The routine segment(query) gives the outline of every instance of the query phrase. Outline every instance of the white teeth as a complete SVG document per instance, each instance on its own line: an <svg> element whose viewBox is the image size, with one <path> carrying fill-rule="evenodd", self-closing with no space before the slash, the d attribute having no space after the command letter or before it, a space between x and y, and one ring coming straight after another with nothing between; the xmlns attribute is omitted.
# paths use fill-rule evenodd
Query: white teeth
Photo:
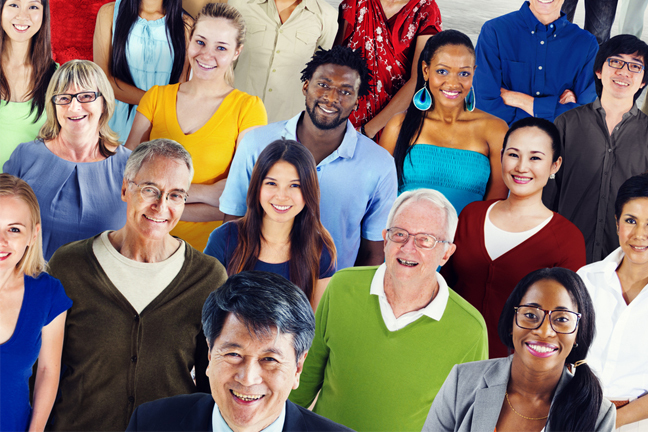
<svg viewBox="0 0 648 432"><path fill-rule="evenodd" d="M280 211L285 211L287 210L292 207L289 205L283 206L272 204L273 207Z"/></svg>
<svg viewBox="0 0 648 432"><path fill-rule="evenodd" d="M17 30L22 31L26 30L30 27L26 25L18 25L14 24L14 26Z"/></svg>
<svg viewBox="0 0 648 432"><path fill-rule="evenodd" d="M450 96L455 96L459 94L459 91L450 91L442 90L442 94L443 93Z"/></svg>
<svg viewBox="0 0 648 432"><path fill-rule="evenodd" d="M630 246L635 250L642 251L646 251L644 250L648 249L648 246Z"/></svg>
<svg viewBox="0 0 648 432"><path fill-rule="evenodd" d="M531 179L526 177L513 176L514 179L520 181L528 181Z"/></svg>
<svg viewBox="0 0 648 432"><path fill-rule="evenodd" d="M320 109L329 114L335 113L337 111L333 110L330 110L326 108L321 105L319 105Z"/></svg>
<svg viewBox="0 0 648 432"><path fill-rule="evenodd" d="M84 118L86 116L82 116L78 117L69 117L70 120L79 120Z"/></svg>
<svg viewBox="0 0 648 432"><path fill-rule="evenodd" d="M233 394L238 398L245 401L252 401L261 399L264 395L254 395L252 396L244 395L233 390L231 390L232 394Z"/></svg>
<svg viewBox="0 0 648 432"><path fill-rule="evenodd" d="M528 346L535 351L541 353L546 353L556 351L554 350L556 349L541 345L535 345L529 344Z"/></svg>
<svg viewBox="0 0 648 432"><path fill-rule="evenodd" d="M0 253L0 258L3 258L11 254L9 253Z"/></svg>
<svg viewBox="0 0 648 432"><path fill-rule="evenodd" d="M203 68L206 69L213 69L217 67L216 65L212 66L207 65L200 62L196 60L197 64Z"/></svg>
<svg viewBox="0 0 648 432"><path fill-rule="evenodd" d="M149 217L146 215L144 215L145 218L154 222L159 223L165 222L165 220L163 219L157 219Z"/></svg>
<svg viewBox="0 0 648 432"><path fill-rule="evenodd" d="M625 86L626 86L626 87L630 85L629 83L619 81L615 80L613 80L614 83L618 85Z"/></svg>
<svg viewBox="0 0 648 432"><path fill-rule="evenodd" d="M398 258L397 261L401 264L405 265L406 266L413 267L419 264L416 262L409 261L402 259Z"/></svg>

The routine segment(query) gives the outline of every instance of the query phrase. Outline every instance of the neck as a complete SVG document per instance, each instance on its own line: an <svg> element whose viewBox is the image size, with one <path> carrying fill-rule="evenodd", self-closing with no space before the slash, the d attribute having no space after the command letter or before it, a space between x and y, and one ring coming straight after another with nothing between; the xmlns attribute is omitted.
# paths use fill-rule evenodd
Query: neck
<svg viewBox="0 0 648 432"><path fill-rule="evenodd" d="M61 158L74 162L92 162L103 159L100 153L98 144L99 136L97 131L79 135L72 135L61 130L58 136L48 143L51 150L57 154Z"/></svg>
<svg viewBox="0 0 648 432"><path fill-rule="evenodd" d="M619 99L608 96L604 90L602 95L600 99L602 107L604 108L606 113L606 117L613 116L621 116L627 112L631 110L634 104L634 98L632 97L621 99Z"/></svg>
<svg viewBox="0 0 648 432"><path fill-rule="evenodd" d="M319 129L312 121L308 113L304 111L298 122L297 127L297 136L299 140L314 156L317 165L340 146L346 133L347 121L332 129Z"/></svg>
<svg viewBox="0 0 648 432"><path fill-rule="evenodd" d="M639 283L643 286L648 285L648 265L637 265L632 263L628 260L624 258L621 263L617 269L617 273L619 277L633 285Z"/></svg>
<svg viewBox="0 0 648 432"><path fill-rule="evenodd" d="M23 277L23 273L19 272L17 268L13 268L5 272L0 272L0 293L11 285L13 285L17 278Z"/></svg>
<svg viewBox="0 0 648 432"><path fill-rule="evenodd" d="M278 244L282 245L290 242L290 236L293 225L293 220L288 223L278 223L273 221L266 217L264 217L262 222L261 231L262 237L266 243L273 244Z"/></svg>
<svg viewBox="0 0 648 432"><path fill-rule="evenodd" d="M444 107L439 104L435 104L434 110L426 112L427 117L439 120L446 124L451 124L455 123L460 116L465 112L463 106L451 107L453 108Z"/></svg>
<svg viewBox="0 0 648 432"><path fill-rule="evenodd" d="M163 2L162 0L141 0L140 4L139 13L140 15L145 14L160 14L164 15Z"/></svg>
<svg viewBox="0 0 648 432"><path fill-rule="evenodd" d="M439 286L436 277L426 283L412 283L412 281L403 282L393 278L386 270L384 281L384 287L386 298L391 307L396 318L400 317L406 313L422 309L433 301L438 293Z"/></svg>
<svg viewBox="0 0 648 432"><path fill-rule="evenodd" d="M511 213L530 214L537 215L543 211L548 210L542 202L542 190L540 190L528 196L520 196L510 193L508 198L500 203L501 209Z"/></svg>
<svg viewBox="0 0 648 432"><path fill-rule="evenodd" d="M146 263L154 263L163 261L169 258L178 248L181 244L174 238L168 234L161 239L148 239L126 226L117 231L109 233L108 238L115 249L123 256L134 261Z"/></svg>
<svg viewBox="0 0 648 432"><path fill-rule="evenodd" d="M31 45L31 39L23 42L16 42L7 37L4 38L2 49L2 61L3 65L11 67L19 67L27 65L31 65L31 60L29 56Z"/></svg>
<svg viewBox="0 0 648 432"><path fill-rule="evenodd" d="M508 385L508 393L518 393L523 395L529 400L538 399L551 400L563 372L564 365L550 371L539 371L531 370L523 364L518 355L514 354L511 367L510 378Z"/></svg>
<svg viewBox="0 0 648 432"><path fill-rule="evenodd" d="M204 99L205 98L215 98L222 97L227 93L233 89L225 80L222 76L214 79L208 80L201 79L194 76L191 80L181 85L186 93L193 97Z"/></svg>

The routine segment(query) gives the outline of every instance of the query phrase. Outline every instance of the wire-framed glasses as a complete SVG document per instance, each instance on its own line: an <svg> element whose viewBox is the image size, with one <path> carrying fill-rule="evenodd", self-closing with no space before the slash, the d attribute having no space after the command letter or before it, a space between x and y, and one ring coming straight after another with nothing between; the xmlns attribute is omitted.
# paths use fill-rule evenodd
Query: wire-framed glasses
<svg viewBox="0 0 648 432"><path fill-rule="evenodd" d="M442 240L438 240L434 235L425 233L416 233L414 234L410 233L404 229L396 227L387 229L387 238L391 241L398 243L406 243L411 235L414 239L414 242L417 247L424 249L433 249L437 243L445 243L450 244L450 241Z"/></svg>
<svg viewBox="0 0 648 432"><path fill-rule="evenodd" d="M138 188L140 195L144 201L151 203L159 201L163 194L157 187L145 184L141 186L133 181L129 180L128 182L134 184ZM171 191L164 195L168 203L174 206L179 206L185 203L188 197L187 192L177 191Z"/></svg>
<svg viewBox="0 0 648 432"><path fill-rule="evenodd" d="M582 315L578 313L566 310L546 310L533 306L522 305L514 308L516 313L515 317L515 321L518 327L525 329L532 330L539 328L543 323L546 316L549 316L549 322L552 329L557 333L566 334L570 334L576 331L579 321Z"/></svg>

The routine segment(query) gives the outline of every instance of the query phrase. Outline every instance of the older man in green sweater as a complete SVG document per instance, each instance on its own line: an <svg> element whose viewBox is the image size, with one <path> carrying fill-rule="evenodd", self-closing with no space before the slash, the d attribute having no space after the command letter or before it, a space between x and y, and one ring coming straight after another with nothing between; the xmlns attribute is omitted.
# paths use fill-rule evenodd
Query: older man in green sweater
<svg viewBox="0 0 648 432"><path fill-rule="evenodd" d="M330 282L316 313L316 336L304 366L299 388L291 393L290 399L299 405L309 406L320 391L314 412L358 431L400 431L421 430L432 402L454 364L485 359L488 353L486 326L480 313L448 287L436 270L447 261L456 248L452 243L457 224L457 213L443 195L436 191L420 189L402 194L393 205L383 237L385 241L385 263L378 267L349 268L338 272Z"/></svg>

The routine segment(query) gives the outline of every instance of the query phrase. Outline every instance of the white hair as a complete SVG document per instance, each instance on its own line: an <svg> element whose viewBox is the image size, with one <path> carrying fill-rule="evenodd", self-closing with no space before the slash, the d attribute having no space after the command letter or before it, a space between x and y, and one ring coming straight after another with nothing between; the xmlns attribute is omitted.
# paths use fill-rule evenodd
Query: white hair
<svg viewBox="0 0 648 432"><path fill-rule="evenodd" d="M415 202L426 200L444 212L446 217L445 240L453 242L458 222L458 218L456 210L444 195L436 190L422 188L402 193L395 201L388 216L387 225L388 229L392 227L392 223L395 216L402 205L410 201Z"/></svg>

